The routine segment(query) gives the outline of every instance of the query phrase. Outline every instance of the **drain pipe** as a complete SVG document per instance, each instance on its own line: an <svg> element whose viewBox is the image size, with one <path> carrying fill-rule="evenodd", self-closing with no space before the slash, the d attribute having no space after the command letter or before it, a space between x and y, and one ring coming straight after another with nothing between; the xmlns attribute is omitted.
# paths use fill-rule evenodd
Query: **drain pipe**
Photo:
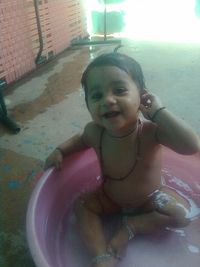
<svg viewBox="0 0 200 267"><path fill-rule="evenodd" d="M38 0L34 0L34 4L36 17L37 26L39 38L39 41L40 45L38 53L35 59L36 66L37 65L41 63L41 55L43 51L43 44L42 31L40 21L39 11L39 7Z"/></svg>

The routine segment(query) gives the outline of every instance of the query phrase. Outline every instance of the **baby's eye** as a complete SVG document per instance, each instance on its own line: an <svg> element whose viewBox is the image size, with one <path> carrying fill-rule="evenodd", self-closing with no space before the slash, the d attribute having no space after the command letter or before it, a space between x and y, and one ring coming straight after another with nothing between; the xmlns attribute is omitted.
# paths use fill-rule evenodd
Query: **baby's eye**
<svg viewBox="0 0 200 267"><path fill-rule="evenodd" d="M114 93L117 95L122 95L126 93L127 91L127 89L123 87L119 87L114 89Z"/></svg>
<svg viewBox="0 0 200 267"><path fill-rule="evenodd" d="M102 93L100 92L96 92L92 94L91 97L92 100L97 101L101 99L102 95Z"/></svg>

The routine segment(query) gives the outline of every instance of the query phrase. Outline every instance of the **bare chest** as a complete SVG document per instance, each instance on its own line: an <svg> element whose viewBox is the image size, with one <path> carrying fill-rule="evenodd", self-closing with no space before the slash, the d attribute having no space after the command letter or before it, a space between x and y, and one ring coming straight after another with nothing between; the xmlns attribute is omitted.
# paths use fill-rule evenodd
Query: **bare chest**
<svg viewBox="0 0 200 267"><path fill-rule="evenodd" d="M151 145L145 147L141 145L139 151L137 147L128 147L118 150L116 148L110 151L105 151L104 154L102 168L102 172L104 179L104 186L107 193L114 200L122 205L126 206L128 203L134 206L141 202L151 193L156 189L160 187L161 168L161 164L160 159L161 158L159 149L155 149L155 147Z"/></svg>
<svg viewBox="0 0 200 267"><path fill-rule="evenodd" d="M143 203L148 197L151 193L160 187L161 183L161 176L159 162L154 165L142 164L144 163L139 161L133 172L124 179L112 179L105 175L103 177L104 181L103 183L104 189L110 197L116 202L125 207L128 206L136 207Z"/></svg>
<svg viewBox="0 0 200 267"><path fill-rule="evenodd" d="M129 176L134 171L141 160L137 146L127 147L123 146L125 147L110 147L110 149L107 149L103 150L101 155L100 156L102 172L107 176L108 176L112 179L120 179L120 180Z"/></svg>

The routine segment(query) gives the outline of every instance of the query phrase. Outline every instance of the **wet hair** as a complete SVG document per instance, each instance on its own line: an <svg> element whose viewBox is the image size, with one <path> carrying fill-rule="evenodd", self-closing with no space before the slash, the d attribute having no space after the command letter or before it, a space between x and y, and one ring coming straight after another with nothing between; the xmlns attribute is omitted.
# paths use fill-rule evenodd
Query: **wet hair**
<svg viewBox="0 0 200 267"><path fill-rule="evenodd" d="M85 93L85 98L86 104L88 104L87 100L88 94L87 96L88 91L87 84L87 78L89 73L93 68L103 66L115 66L126 72L133 80L136 84L139 90L141 91L145 89L146 88L143 73L140 65L137 61L130 57L124 54L119 53L114 50L114 52L103 54L94 59L87 67L83 73L81 80L81 83Z"/></svg>

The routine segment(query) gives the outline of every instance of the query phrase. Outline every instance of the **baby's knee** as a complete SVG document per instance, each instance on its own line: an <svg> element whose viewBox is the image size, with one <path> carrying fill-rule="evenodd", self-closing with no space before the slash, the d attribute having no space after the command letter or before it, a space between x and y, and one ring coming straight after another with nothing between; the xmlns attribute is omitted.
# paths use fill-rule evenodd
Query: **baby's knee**
<svg viewBox="0 0 200 267"><path fill-rule="evenodd" d="M189 217L188 218L189 210L187 210L184 206L181 210L181 208L173 215L172 216L174 222L174 226L180 228L185 227L189 225L191 221Z"/></svg>
<svg viewBox="0 0 200 267"><path fill-rule="evenodd" d="M174 214L175 221L177 225L177 227L185 227L189 225L191 221L190 218L190 207L188 204L187 206L182 203L178 202L176 202L175 205L174 209L172 209L172 214Z"/></svg>
<svg viewBox="0 0 200 267"><path fill-rule="evenodd" d="M189 217L189 213L190 213L189 209L187 209L184 205L177 203L176 203L175 207L172 208L174 209L169 209L168 211L168 215L170 219L172 227L181 228L185 227L189 225L191 221Z"/></svg>
<svg viewBox="0 0 200 267"><path fill-rule="evenodd" d="M190 210L189 212L190 207L189 206L187 207L182 203L177 201L177 199L173 196L165 192L160 192L155 195L153 202L154 207L158 212L166 215L170 218L171 226L176 227L186 227L190 222L189 216Z"/></svg>

